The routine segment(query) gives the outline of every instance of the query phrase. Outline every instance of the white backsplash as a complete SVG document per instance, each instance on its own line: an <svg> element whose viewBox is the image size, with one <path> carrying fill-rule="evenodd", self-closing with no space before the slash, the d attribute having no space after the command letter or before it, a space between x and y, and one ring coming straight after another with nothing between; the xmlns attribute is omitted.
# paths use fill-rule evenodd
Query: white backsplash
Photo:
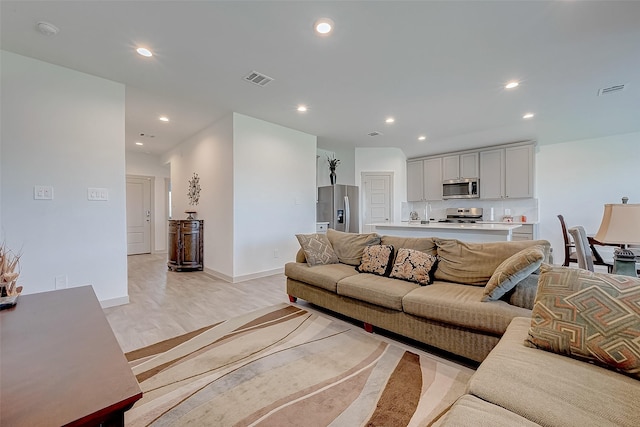
<svg viewBox="0 0 640 427"><path fill-rule="evenodd" d="M522 215L527 216L527 222L538 222L539 218L538 209L538 199L490 200L465 199L451 199L451 200L424 202L402 202L402 221L408 221L410 212L415 211L419 214L420 219L424 219L426 211L430 220L436 220L446 218L446 209L451 208L483 208L483 220L490 221L490 216L491 208L493 208L494 216L494 221L502 221L503 216L505 216L505 209L510 209L510 214L517 223Z"/></svg>

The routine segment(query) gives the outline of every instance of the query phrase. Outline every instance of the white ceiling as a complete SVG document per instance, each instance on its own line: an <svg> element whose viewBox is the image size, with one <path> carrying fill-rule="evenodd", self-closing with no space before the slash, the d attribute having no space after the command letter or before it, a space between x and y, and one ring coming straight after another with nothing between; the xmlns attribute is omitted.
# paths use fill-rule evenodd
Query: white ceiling
<svg viewBox="0 0 640 427"><path fill-rule="evenodd" d="M3 49L126 84L126 149L161 154L187 137L233 111L319 136L320 147L400 147L410 157L535 138L540 144L640 131L640 1L411 1L296 1L283 2L265 1L1 1L1 45ZM319 17L330 17L337 24L331 37L315 36L311 26ZM243 81L243 77L254 69L275 79L267 87L259 87ZM57 37L45 37L34 29L38 21L48 21L61 29ZM598 88L627 83L625 91L598 98ZM137 46L149 47L156 55L148 60L134 53ZM512 78L522 82L519 88L507 92L503 85ZM308 104L308 113L297 113L297 104ZM168 124L157 120L163 113L172 119ZM523 121L522 114L531 111L537 116ZM384 123L386 116L396 117L393 125ZM370 131L381 131L382 136L368 137ZM427 135L427 141L416 140L421 133ZM140 138L139 133L156 136Z"/></svg>

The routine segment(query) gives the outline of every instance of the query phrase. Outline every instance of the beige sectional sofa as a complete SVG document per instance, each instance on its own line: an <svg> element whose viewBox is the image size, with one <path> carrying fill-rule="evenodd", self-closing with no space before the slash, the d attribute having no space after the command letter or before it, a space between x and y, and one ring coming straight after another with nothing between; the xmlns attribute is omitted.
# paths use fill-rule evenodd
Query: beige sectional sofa
<svg viewBox="0 0 640 427"><path fill-rule="evenodd" d="M580 269L542 265L540 275L531 273L498 301L481 302L486 291L479 284L496 265L528 245L541 245L548 249L547 242L513 242L498 244L472 244L442 239L408 239L384 236L351 237L330 231L330 242L347 263L308 266L300 252L297 261L286 265L287 291L293 299L298 297L331 310L482 363L468 383L466 393L434 422L435 427L524 427L541 426L568 427L640 426L640 279L588 272ZM424 286L356 271L355 265L363 243L413 248L438 256L440 260L434 271L434 283ZM466 283L451 282L457 277Z"/></svg>
<svg viewBox="0 0 640 427"><path fill-rule="evenodd" d="M496 345L513 318L531 315L537 281L536 274L525 278L510 292L498 301L482 302L485 284L498 265L512 255L529 246L543 245L548 253L548 241L527 241L492 243L465 243L450 239L412 238L345 233L329 230L327 235L341 263L310 266L305 262L304 253L299 252L296 262L286 263L287 292L292 300L299 298L324 308L364 322L367 329L375 326L404 336L477 362L482 361ZM361 260L363 248L372 244L393 245L396 249L405 248L418 250L438 257L432 285L424 286L411 282L355 271Z"/></svg>

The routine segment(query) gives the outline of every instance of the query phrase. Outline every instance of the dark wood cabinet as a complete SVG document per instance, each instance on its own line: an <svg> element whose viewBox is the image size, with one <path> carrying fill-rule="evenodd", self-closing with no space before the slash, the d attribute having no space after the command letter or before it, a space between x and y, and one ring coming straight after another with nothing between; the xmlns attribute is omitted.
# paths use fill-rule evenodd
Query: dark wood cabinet
<svg viewBox="0 0 640 427"><path fill-rule="evenodd" d="M168 251L168 268L174 271L199 270L203 270L203 220L169 220Z"/></svg>

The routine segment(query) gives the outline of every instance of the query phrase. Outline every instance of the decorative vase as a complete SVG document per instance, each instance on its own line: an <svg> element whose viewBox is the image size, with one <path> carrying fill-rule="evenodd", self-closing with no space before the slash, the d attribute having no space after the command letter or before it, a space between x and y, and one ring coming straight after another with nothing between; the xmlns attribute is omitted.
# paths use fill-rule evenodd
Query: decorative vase
<svg viewBox="0 0 640 427"><path fill-rule="evenodd" d="M336 175L335 170L336 169L332 168L330 170L330 179L331 185L335 185L336 183Z"/></svg>
<svg viewBox="0 0 640 427"><path fill-rule="evenodd" d="M189 220L193 220L195 219L195 215L197 212L193 210L185 210L185 214L186 212L188 215L186 219Z"/></svg>

